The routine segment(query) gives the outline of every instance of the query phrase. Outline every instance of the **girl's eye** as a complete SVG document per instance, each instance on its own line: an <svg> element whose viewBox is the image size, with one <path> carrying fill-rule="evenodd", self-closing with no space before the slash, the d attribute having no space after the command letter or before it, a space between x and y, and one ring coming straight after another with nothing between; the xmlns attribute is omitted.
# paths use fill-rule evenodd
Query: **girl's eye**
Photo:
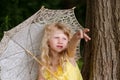
<svg viewBox="0 0 120 80"><path fill-rule="evenodd" d="M60 37L55 37L53 38L58 39Z"/></svg>
<svg viewBox="0 0 120 80"><path fill-rule="evenodd" d="M65 38L63 38L63 40L68 40Z"/></svg>

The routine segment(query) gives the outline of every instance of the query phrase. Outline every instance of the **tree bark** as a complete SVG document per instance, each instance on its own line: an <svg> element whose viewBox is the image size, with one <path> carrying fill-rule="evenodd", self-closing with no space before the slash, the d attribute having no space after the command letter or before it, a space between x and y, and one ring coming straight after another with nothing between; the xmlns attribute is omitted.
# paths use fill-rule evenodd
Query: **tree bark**
<svg viewBox="0 0 120 80"><path fill-rule="evenodd" d="M91 41L85 44L84 57L84 63L82 71L83 79L86 80L120 80L120 0L87 0L87 8L86 23L86 27L90 28L90 35L92 39Z"/></svg>

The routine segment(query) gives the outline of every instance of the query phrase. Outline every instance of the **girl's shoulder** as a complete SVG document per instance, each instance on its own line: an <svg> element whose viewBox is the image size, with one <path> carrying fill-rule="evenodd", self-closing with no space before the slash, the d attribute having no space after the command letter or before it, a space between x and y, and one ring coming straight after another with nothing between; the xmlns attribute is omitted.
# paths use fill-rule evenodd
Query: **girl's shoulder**
<svg viewBox="0 0 120 80"><path fill-rule="evenodd" d="M68 57L67 60L67 62L71 63L73 66L76 66L76 61L74 57L70 58L72 57Z"/></svg>

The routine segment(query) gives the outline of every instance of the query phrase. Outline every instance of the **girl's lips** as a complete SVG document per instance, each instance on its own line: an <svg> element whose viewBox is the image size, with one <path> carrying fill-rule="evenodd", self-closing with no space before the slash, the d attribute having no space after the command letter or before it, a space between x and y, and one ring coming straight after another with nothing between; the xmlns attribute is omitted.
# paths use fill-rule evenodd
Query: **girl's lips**
<svg viewBox="0 0 120 80"><path fill-rule="evenodd" d="M63 48L63 46L59 45L56 46L59 48Z"/></svg>

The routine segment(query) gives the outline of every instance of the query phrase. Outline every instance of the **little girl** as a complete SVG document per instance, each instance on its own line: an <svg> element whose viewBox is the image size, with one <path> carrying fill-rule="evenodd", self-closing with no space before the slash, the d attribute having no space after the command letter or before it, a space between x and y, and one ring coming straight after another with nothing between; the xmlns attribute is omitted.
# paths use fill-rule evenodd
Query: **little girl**
<svg viewBox="0 0 120 80"><path fill-rule="evenodd" d="M77 32L72 36L71 33L70 29L63 24L61 23L52 23L47 25L44 30L44 34L42 39L41 46L40 51L41 49L40 61L45 65L40 65L39 68L39 75L38 80L83 80L79 69L77 64L75 60L76 48L80 39L84 38L86 41L90 40L90 37L85 33L89 32L89 29L80 30Z"/></svg>

